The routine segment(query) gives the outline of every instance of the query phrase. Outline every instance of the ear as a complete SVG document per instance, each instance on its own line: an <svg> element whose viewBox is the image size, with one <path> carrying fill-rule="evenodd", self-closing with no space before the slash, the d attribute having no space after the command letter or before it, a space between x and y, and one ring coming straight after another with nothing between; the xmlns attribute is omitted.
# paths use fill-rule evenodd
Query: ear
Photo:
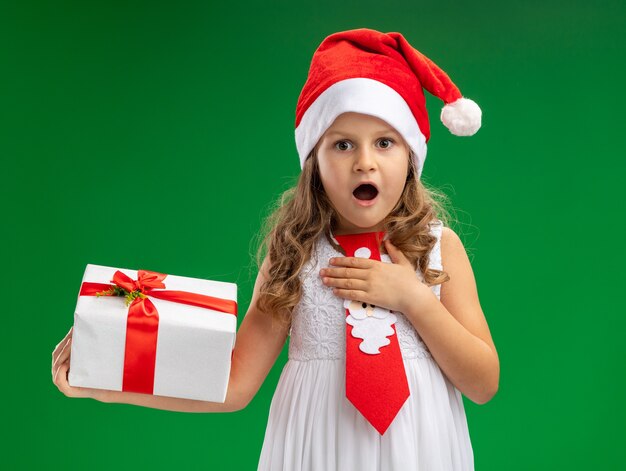
<svg viewBox="0 0 626 471"><path fill-rule="evenodd" d="M398 248L393 245L389 239L385 239L385 246L392 261L392 262L396 264L411 265L411 263L406 257Z"/></svg>

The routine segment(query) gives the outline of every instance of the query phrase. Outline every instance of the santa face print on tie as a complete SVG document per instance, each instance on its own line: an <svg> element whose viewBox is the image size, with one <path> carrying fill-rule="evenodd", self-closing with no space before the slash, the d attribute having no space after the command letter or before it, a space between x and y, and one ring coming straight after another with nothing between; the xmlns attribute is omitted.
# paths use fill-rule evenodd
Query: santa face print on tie
<svg viewBox="0 0 626 471"><path fill-rule="evenodd" d="M393 326L397 318L390 310L381 308L374 305L358 301L345 299L344 306L349 314L346 317L346 322L352 326L351 334L352 336L363 340L359 346L360 351L373 355L380 353L380 348L391 344L389 337L395 334ZM355 252L354 257L371 258L371 250L366 247L360 247ZM388 254L380 254L381 262L392 263Z"/></svg>

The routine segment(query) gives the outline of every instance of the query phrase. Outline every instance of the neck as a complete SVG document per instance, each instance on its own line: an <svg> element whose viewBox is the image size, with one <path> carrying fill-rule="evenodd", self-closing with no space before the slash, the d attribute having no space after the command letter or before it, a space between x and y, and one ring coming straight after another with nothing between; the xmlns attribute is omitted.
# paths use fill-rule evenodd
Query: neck
<svg viewBox="0 0 626 471"><path fill-rule="evenodd" d="M351 232L343 231L339 230L335 232L330 227L329 229L330 237L334 242L338 244L338 242L335 237L336 236L350 235L363 234L371 234L379 232L384 232L383 240L387 240L388 236L387 232L383 229L379 230L361 229Z"/></svg>
<svg viewBox="0 0 626 471"><path fill-rule="evenodd" d="M370 233L379 232L385 232L385 224L382 222L378 223L376 226L369 228L350 227L342 222L338 221L333 217L330 221L329 226L329 230L331 235L349 235Z"/></svg>

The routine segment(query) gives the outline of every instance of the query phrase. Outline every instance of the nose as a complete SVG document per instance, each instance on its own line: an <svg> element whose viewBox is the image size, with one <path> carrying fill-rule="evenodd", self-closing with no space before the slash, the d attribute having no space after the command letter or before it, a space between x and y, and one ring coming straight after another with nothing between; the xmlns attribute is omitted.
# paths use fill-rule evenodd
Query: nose
<svg viewBox="0 0 626 471"><path fill-rule="evenodd" d="M368 172L376 169L377 167L376 161L375 157L374 152L369 149L363 147L355 153L354 171Z"/></svg>

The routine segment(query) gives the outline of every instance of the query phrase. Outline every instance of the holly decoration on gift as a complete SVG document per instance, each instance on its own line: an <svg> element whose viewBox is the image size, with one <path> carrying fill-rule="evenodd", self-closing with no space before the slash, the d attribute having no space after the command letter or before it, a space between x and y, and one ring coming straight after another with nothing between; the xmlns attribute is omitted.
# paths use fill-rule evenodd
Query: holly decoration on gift
<svg viewBox="0 0 626 471"><path fill-rule="evenodd" d="M95 293L97 297L104 296L116 296L125 297L126 299L125 303L128 307L136 298L146 298L145 294L143 294L140 290L130 291L130 292L118 286L113 286L111 289Z"/></svg>

